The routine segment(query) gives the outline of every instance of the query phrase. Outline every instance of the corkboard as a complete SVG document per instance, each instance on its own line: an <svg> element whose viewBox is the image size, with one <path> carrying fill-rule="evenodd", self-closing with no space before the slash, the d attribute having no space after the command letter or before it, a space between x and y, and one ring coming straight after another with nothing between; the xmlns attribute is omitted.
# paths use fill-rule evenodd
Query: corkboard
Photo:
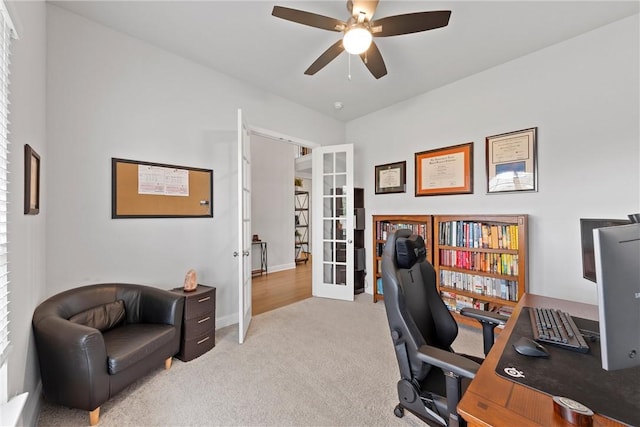
<svg viewBox="0 0 640 427"><path fill-rule="evenodd" d="M112 218L176 218L195 217L200 218L213 217L213 171L209 169L203 169L123 159L112 158ZM167 185L162 182L152 181L150 177L156 178L163 173L171 177L166 179Z"/></svg>

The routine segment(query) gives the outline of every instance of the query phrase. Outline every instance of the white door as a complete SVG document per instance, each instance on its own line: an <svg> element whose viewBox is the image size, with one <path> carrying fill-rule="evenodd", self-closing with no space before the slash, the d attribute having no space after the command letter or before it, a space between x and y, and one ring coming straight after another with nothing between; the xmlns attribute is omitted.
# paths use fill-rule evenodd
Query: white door
<svg viewBox="0 0 640 427"><path fill-rule="evenodd" d="M312 217L313 237L312 292L314 296L353 301L354 297L354 255L353 234L354 218L353 195L353 144L323 146L312 150L312 184L313 188L312 203L313 213Z"/></svg>
<svg viewBox="0 0 640 427"><path fill-rule="evenodd" d="M238 142L237 147L238 167L238 250L234 254L238 259L238 284L239 306L239 344L244 342L252 316L251 247L251 199L250 134L249 129L242 117L242 110L238 108Z"/></svg>

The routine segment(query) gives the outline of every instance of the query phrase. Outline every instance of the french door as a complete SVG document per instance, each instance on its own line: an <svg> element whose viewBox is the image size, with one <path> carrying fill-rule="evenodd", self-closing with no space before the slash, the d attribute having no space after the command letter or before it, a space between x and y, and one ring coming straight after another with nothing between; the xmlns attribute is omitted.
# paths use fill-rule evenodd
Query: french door
<svg viewBox="0 0 640 427"><path fill-rule="evenodd" d="M314 148L312 152L313 224L312 292L314 296L353 301L354 297L354 249L353 238L354 214L353 191L353 144L325 146Z"/></svg>
<svg viewBox="0 0 640 427"><path fill-rule="evenodd" d="M238 250L233 253L238 259L239 330L239 344L244 342L252 317L251 235L251 168L250 145L250 131L242 116L242 110L238 108L237 125L238 135L237 139L238 183L237 191L238 203L238 216L237 220L238 234Z"/></svg>

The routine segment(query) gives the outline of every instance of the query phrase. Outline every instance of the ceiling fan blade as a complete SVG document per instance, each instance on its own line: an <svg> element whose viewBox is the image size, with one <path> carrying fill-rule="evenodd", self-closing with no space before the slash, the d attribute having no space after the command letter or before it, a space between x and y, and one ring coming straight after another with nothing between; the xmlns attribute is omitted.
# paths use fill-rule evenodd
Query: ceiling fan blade
<svg viewBox="0 0 640 427"><path fill-rule="evenodd" d="M365 15L365 21L370 22L376 10L379 0L349 0L347 7L352 16L363 14Z"/></svg>
<svg viewBox="0 0 640 427"><path fill-rule="evenodd" d="M303 74L309 75L313 75L323 68L345 50L342 44L342 38L335 43L331 46L321 55L316 60Z"/></svg>
<svg viewBox="0 0 640 427"><path fill-rule="evenodd" d="M337 19L309 12L278 6L274 6L272 13L273 16L290 21L317 28L333 31L343 31L346 27L346 23Z"/></svg>
<svg viewBox="0 0 640 427"><path fill-rule="evenodd" d="M387 71L384 61L380 52L375 42L372 42L368 50L364 53L360 54L360 56L365 65L374 77L378 79L386 75Z"/></svg>
<svg viewBox="0 0 640 427"><path fill-rule="evenodd" d="M414 33L443 27L448 25L451 11L428 11L385 17L377 20L371 24L373 37L384 37ZM381 27L378 32L377 27Z"/></svg>

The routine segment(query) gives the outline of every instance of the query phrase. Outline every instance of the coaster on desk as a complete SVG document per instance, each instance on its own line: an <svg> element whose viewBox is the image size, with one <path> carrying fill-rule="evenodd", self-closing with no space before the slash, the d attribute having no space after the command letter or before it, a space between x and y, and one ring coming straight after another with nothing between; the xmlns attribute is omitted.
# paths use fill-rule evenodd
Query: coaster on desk
<svg viewBox="0 0 640 427"><path fill-rule="evenodd" d="M562 418L572 424L583 427L591 427L593 424L593 411L584 405L566 397L554 396L553 399L554 412Z"/></svg>

